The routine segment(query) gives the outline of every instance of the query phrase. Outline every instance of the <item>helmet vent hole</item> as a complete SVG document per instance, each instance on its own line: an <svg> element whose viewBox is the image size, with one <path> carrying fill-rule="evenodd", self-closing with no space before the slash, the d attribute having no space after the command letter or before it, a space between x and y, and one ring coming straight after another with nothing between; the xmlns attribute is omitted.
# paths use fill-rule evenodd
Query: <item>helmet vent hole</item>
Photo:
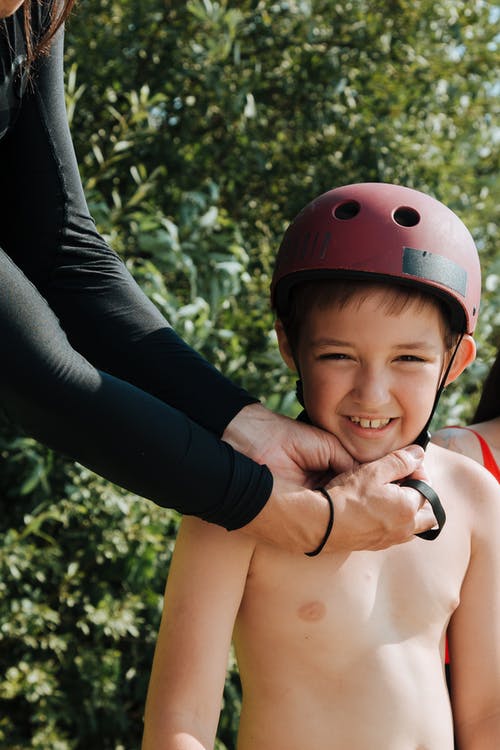
<svg viewBox="0 0 500 750"><path fill-rule="evenodd" d="M403 206L396 209L393 214L394 220L397 224L407 227L411 227L417 225L420 221L420 216L418 212L414 209L410 207Z"/></svg>
<svg viewBox="0 0 500 750"><path fill-rule="evenodd" d="M356 201L347 201L335 207L333 214L335 218L342 220L348 220L353 218L359 213L360 209L360 204Z"/></svg>

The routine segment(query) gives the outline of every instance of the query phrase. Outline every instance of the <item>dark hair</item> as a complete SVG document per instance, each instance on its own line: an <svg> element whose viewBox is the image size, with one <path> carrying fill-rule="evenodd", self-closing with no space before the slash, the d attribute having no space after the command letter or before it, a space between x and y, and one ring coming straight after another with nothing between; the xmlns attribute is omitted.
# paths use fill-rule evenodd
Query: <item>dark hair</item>
<svg viewBox="0 0 500 750"><path fill-rule="evenodd" d="M55 0L52 4L49 24L45 31L39 39L34 39L32 29L32 6L36 4L40 6L41 0L25 0L23 8L24 18L24 25L28 63L31 63L38 55L47 53L50 47L51 41L57 31L64 23L68 17L76 0L64 0L60 3Z"/></svg>
<svg viewBox="0 0 500 750"><path fill-rule="evenodd" d="M299 339L301 326L309 311L314 308L323 309L334 303L341 310L351 301L354 296L360 294L360 304L372 290L380 289L384 291L383 308L390 314L396 315L401 314L409 304L416 304L422 307L427 304L434 304L440 313L444 341L447 349L452 349L460 333L453 330L449 309L438 297L414 286L378 281L367 281L343 279L323 279L316 281L307 281L297 284L290 292L290 303L286 313L279 316L287 336L292 352L296 351Z"/></svg>
<svg viewBox="0 0 500 750"><path fill-rule="evenodd" d="M474 423L487 421L500 416L500 349L484 383L479 403L473 418Z"/></svg>

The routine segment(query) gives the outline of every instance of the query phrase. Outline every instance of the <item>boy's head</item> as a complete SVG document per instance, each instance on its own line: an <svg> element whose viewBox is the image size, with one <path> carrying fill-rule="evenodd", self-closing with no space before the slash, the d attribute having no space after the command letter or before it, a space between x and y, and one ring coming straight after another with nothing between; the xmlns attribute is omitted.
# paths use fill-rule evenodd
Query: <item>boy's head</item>
<svg viewBox="0 0 500 750"><path fill-rule="evenodd" d="M281 351L286 362L298 372L303 384L305 408L313 422L336 433L354 457L365 462L416 440L432 416L438 391L447 382L451 382L474 357L475 350L471 335L476 323L480 292L480 269L474 242L464 225L448 208L431 198L408 188L383 184L361 184L329 191L304 209L287 230L279 252L272 287L273 303L278 313L277 330Z"/></svg>
<svg viewBox="0 0 500 750"><path fill-rule="evenodd" d="M304 327L314 309L325 310L333 306L340 310L352 305L354 310L376 291L383 292L381 306L387 315L399 315L411 306L415 315L425 307L432 306L436 309L444 346L448 351L452 349L462 334L453 324L449 309L443 301L420 288L401 285L393 282L376 280L374 281L336 278L326 279L317 278L316 280L300 282L290 289L286 306L279 317L280 326L286 335L293 356L295 356Z"/></svg>

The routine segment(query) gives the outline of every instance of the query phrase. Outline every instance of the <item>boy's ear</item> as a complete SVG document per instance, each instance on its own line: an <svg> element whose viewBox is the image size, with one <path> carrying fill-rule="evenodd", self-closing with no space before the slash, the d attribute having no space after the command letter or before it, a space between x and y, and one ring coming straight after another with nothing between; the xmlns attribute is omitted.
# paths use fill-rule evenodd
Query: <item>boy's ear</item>
<svg viewBox="0 0 500 750"><path fill-rule="evenodd" d="M279 348L282 357L286 364L292 371L297 372L297 369L289 342L282 323L278 318L275 322L275 329L277 336Z"/></svg>
<svg viewBox="0 0 500 750"><path fill-rule="evenodd" d="M447 377L445 385L447 385L452 382L465 370L467 366L473 362L476 356L476 345L474 339L469 334L465 334L462 339L456 353L449 373Z"/></svg>

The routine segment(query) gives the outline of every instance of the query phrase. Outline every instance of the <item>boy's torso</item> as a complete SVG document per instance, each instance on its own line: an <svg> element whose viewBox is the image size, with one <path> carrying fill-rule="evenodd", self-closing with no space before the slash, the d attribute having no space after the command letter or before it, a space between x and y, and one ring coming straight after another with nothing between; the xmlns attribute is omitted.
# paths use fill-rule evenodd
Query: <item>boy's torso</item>
<svg viewBox="0 0 500 750"><path fill-rule="evenodd" d="M235 639L244 691L239 743L239 750L313 747L317 750L418 750L451 750L453 746L452 718L442 664L446 626L459 601L460 591L470 558L470 498L443 461L427 461L434 485L448 512L447 524L436 541L418 540L382 551L321 556L314 560L280 552L262 544L255 549L235 631ZM431 447L430 455L440 450Z"/></svg>

